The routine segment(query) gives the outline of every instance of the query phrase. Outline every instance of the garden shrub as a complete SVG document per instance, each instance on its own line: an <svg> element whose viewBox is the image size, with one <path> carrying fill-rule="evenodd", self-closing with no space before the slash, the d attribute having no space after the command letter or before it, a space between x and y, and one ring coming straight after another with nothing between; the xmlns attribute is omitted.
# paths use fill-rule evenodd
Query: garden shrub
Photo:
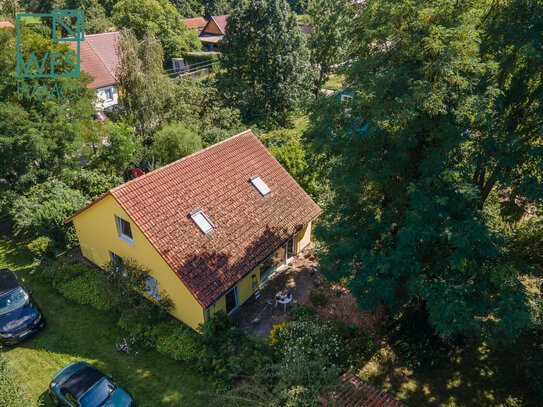
<svg viewBox="0 0 543 407"><path fill-rule="evenodd" d="M156 339L156 349L158 352L168 356L175 360L188 361L193 361L197 360L201 353L202 349L199 334L188 327L176 321L158 323L152 330L153 335Z"/></svg>
<svg viewBox="0 0 543 407"><path fill-rule="evenodd" d="M91 305L93 308L104 311L108 311L112 309L114 305L113 299L104 291L104 283L100 271L89 267L85 273L67 281L63 281L57 284L57 288L59 292L69 299L77 303Z"/></svg>
<svg viewBox="0 0 543 407"><path fill-rule="evenodd" d="M327 321L320 321L316 319L298 319L289 322L278 327L270 343L273 347L277 349L281 355L282 359L290 363L298 363L301 357L312 360L324 360L327 362L322 366L346 366L348 362L350 354L349 346L339 329L337 324Z"/></svg>
<svg viewBox="0 0 543 407"><path fill-rule="evenodd" d="M76 243L76 234L73 226L63 224L64 219L81 209L85 205L86 199L80 192L71 189L61 181L51 180L33 187L25 196L19 196L13 203L10 213L16 233L25 237L33 239L43 236L50 238L58 248L63 249Z"/></svg>
<svg viewBox="0 0 543 407"><path fill-rule="evenodd" d="M293 320L304 318L312 318L316 315L315 311L312 307L308 306L303 306L297 305L299 306L292 307L289 311L289 315Z"/></svg>
<svg viewBox="0 0 543 407"><path fill-rule="evenodd" d="M115 175L107 175L97 170L90 170L86 169L76 170L71 170L65 169L58 178L71 188L81 192L87 199L94 200L98 198L109 190L115 187L123 182L123 179Z"/></svg>
<svg viewBox="0 0 543 407"><path fill-rule="evenodd" d="M41 261L48 259L54 259L56 252L54 245L54 243L49 237L41 236L32 241L28 246L29 249L34 256L34 259Z"/></svg>
<svg viewBox="0 0 543 407"><path fill-rule="evenodd" d="M61 284L69 281L87 272L92 269L90 266L83 264L72 258L63 258L53 263L42 266L40 270L41 277L50 282L56 289Z"/></svg>
<svg viewBox="0 0 543 407"><path fill-rule="evenodd" d="M234 327L232 322L222 310L213 316L209 321L200 326L203 349L198 363L199 369L206 373L212 374L218 384L228 384L243 374L251 374L271 362L271 350L262 340L248 336L245 332Z"/></svg>
<svg viewBox="0 0 543 407"><path fill-rule="evenodd" d="M310 298L313 304L319 306L323 306L326 304L327 300L326 295L323 289L318 289L316 290L315 290L311 293Z"/></svg>

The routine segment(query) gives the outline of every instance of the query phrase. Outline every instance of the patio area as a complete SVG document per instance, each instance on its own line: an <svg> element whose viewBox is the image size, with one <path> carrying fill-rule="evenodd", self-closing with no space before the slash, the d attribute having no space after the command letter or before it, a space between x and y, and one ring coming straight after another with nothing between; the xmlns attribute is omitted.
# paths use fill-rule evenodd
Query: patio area
<svg viewBox="0 0 543 407"><path fill-rule="evenodd" d="M261 287L261 294L259 298L250 300L243 304L232 316L236 326L255 336L266 337L268 336L274 325L280 324L287 319L287 315L290 308L295 306L309 304L311 291L314 286L314 280L319 279L323 280L318 270L318 266L314 260L303 258L300 262L282 271L279 271L272 275L263 287ZM284 290L290 290L292 297L292 302L286 306L286 313L284 310L284 305L279 303L275 309L275 297L276 293ZM316 267L317 271L311 273L310 266ZM252 323L258 317L259 323ZM266 304L271 301L271 305Z"/></svg>

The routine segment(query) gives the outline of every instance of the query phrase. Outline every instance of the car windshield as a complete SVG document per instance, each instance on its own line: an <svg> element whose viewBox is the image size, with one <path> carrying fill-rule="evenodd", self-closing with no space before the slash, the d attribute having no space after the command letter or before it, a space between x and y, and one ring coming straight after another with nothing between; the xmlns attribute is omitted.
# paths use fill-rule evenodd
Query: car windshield
<svg viewBox="0 0 543 407"><path fill-rule="evenodd" d="M1 296L0 297L0 315L4 315L9 313L21 307L27 303L29 299L28 295L22 287L18 287L14 289Z"/></svg>
<svg viewBox="0 0 543 407"><path fill-rule="evenodd" d="M99 406L115 391L116 386L112 383L106 378L102 378L90 389L84 394L80 397L79 402L82 407Z"/></svg>

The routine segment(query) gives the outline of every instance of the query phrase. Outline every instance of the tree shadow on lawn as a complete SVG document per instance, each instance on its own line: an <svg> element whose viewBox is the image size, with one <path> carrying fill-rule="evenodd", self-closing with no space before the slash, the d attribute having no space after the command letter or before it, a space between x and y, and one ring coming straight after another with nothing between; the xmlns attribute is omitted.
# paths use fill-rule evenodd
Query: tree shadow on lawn
<svg viewBox="0 0 543 407"><path fill-rule="evenodd" d="M116 382L131 393L140 406L176 405L207 406L212 404L207 396L197 393L210 387L208 381L197 372L194 367L175 361L152 350L138 350L139 354L128 354L117 351L115 347L127 334L116 325L118 317L114 312L102 312L85 305L76 304L65 298L52 287L35 276L27 276L27 285L34 290L34 298L42 310L48 323L44 330L16 347L6 350L8 355L13 354L12 358L21 378L37 381L32 384L42 392L40 399L45 395L48 384L55 373L70 362L82 360L90 363L108 375L113 375ZM27 360L34 361L33 366L27 366Z"/></svg>
<svg viewBox="0 0 543 407"><path fill-rule="evenodd" d="M522 399L525 407L536 407L535 398L525 378L524 360L527 356L543 352L543 335L535 333L528 333L518 339L514 344L498 347L493 351L486 347L469 344L463 351L459 352L454 360L436 369L418 372L412 372L394 358L384 358L377 372L365 375L368 380L410 406L461 406L494 407L502 405L509 396Z"/></svg>

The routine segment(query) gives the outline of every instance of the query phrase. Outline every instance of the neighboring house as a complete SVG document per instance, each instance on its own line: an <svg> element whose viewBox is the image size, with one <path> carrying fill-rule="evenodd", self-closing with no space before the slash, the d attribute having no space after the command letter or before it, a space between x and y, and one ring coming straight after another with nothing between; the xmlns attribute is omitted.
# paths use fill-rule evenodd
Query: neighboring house
<svg viewBox="0 0 543 407"><path fill-rule="evenodd" d="M118 32L85 35L84 41L80 42L80 70L89 74L95 79L87 86L97 90L97 99L96 106L101 109L118 103L118 94L116 74L116 70L119 63L119 58L117 54L116 49L120 33ZM69 42L74 52L77 48L77 42Z"/></svg>
<svg viewBox="0 0 543 407"><path fill-rule="evenodd" d="M202 17L195 17L197 18L193 18L185 19L184 22L187 26L188 29L197 29L199 33L200 32L203 32L202 31L206 25L207 21Z"/></svg>
<svg viewBox="0 0 543 407"><path fill-rule="evenodd" d="M131 258L150 271L147 288L149 295L158 298L164 292L174 302L173 315L195 329L219 310L230 314L251 297L275 271L285 266L289 260L310 244L311 222L322 213L320 209L271 154L252 132L248 130L203 150L114 188L64 221L73 221L83 255L97 265L103 265L111 260L120 264L122 260Z"/></svg>
<svg viewBox="0 0 543 407"><path fill-rule="evenodd" d="M13 24L11 22L7 21L0 21L0 28L15 28Z"/></svg>
<svg viewBox="0 0 543 407"><path fill-rule="evenodd" d="M218 16L212 16L203 29L200 34L199 37L203 45L207 50L214 51L218 51L217 43L223 38L226 33L227 21L229 15L222 15Z"/></svg>

